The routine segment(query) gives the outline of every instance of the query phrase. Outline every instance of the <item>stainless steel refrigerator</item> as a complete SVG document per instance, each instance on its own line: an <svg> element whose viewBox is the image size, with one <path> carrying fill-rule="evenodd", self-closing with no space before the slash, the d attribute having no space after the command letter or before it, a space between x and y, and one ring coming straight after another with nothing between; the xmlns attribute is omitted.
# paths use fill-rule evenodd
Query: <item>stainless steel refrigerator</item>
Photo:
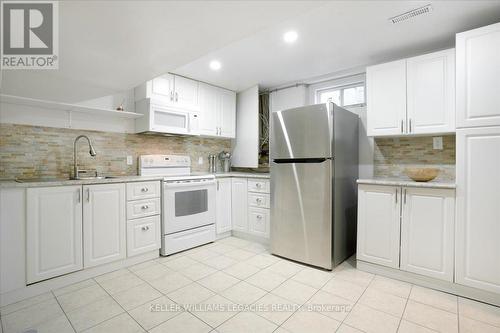
<svg viewBox="0 0 500 333"><path fill-rule="evenodd" d="M357 192L356 180L358 175L358 116L332 103L325 103L290 109L272 113L270 138L271 200L271 252L276 255L331 270L355 252Z"/></svg>

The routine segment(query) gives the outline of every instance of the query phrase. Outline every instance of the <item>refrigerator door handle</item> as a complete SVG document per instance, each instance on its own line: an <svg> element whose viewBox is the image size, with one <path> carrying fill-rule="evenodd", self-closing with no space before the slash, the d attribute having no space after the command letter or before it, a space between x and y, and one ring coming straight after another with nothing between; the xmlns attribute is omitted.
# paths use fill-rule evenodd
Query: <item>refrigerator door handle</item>
<svg viewBox="0 0 500 333"><path fill-rule="evenodd" d="M301 163L322 163L328 160L329 160L333 159L329 157L328 158L322 157L324 158L287 158L277 159L273 159L273 162L277 164L282 164Z"/></svg>

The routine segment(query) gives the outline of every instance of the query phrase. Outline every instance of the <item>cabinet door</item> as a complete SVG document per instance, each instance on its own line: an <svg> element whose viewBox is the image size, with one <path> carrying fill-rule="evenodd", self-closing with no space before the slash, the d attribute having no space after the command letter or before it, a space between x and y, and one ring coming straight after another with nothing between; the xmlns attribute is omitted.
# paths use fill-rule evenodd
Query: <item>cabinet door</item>
<svg viewBox="0 0 500 333"><path fill-rule="evenodd" d="M199 110L198 95L198 82L194 80L189 79L179 76L175 76L175 93L174 97L177 107L189 110L197 111Z"/></svg>
<svg viewBox="0 0 500 333"><path fill-rule="evenodd" d="M83 190L84 198L83 210L84 252L84 267L90 267L122 259L126 257L126 207L125 184L104 184L102 185L92 185L84 186Z"/></svg>
<svg viewBox="0 0 500 333"><path fill-rule="evenodd" d="M489 128L465 129L457 130L457 193L456 248L456 283L465 285L500 294L500 190L500 127L493 127Z"/></svg>
<svg viewBox="0 0 500 333"><path fill-rule="evenodd" d="M232 220L233 230L248 232L248 222L247 211L248 207L247 196L247 179L243 178L232 178Z"/></svg>
<svg viewBox="0 0 500 333"><path fill-rule="evenodd" d="M248 215L248 232L254 235L265 238L269 238L270 232L270 216L269 209L264 209L260 208L250 207Z"/></svg>
<svg viewBox="0 0 500 333"><path fill-rule="evenodd" d="M174 105L174 76L170 74L166 74L155 78L151 81L151 93L150 97L167 105Z"/></svg>
<svg viewBox="0 0 500 333"><path fill-rule="evenodd" d="M370 185L360 185L358 193L358 210L357 259L394 268L399 268L400 230L401 189L399 187Z"/></svg>
<svg viewBox="0 0 500 333"><path fill-rule="evenodd" d="M232 221L231 223L232 215L232 182L230 178L217 179L216 209L216 231L218 234L226 232L231 231L232 227Z"/></svg>
<svg viewBox="0 0 500 333"><path fill-rule="evenodd" d="M82 260L82 186L62 186L60 187L34 188L27 188L27 212L26 239L27 253L26 257L27 263L27 284L32 283L79 270L83 269Z"/></svg>
<svg viewBox="0 0 500 333"><path fill-rule="evenodd" d="M422 134L454 132L455 128L455 49L451 49L407 59L407 90L408 134Z"/></svg>
<svg viewBox="0 0 500 333"><path fill-rule="evenodd" d="M456 37L456 58L457 63L456 70L457 80L456 84L457 94L457 127L461 128L465 127L488 126L500 125L500 95L498 92L500 85L500 23L499 23L457 34Z"/></svg>
<svg viewBox="0 0 500 333"><path fill-rule="evenodd" d="M199 127L199 131L201 135L214 136L218 135L218 115L219 99L216 87L206 84L200 83L200 100Z"/></svg>
<svg viewBox="0 0 500 333"><path fill-rule="evenodd" d="M219 135L227 138L235 138L236 132L236 96L235 92L224 89L219 89L219 99L220 103L219 112L219 128L220 126Z"/></svg>
<svg viewBox="0 0 500 333"><path fill-rule="evenodd" d="M127 221L127 256L129 257L159 249L161 247L160 224L160 215L148 217Z"/></svg>
<svg viewBox="0 0 500 333"><path fill-rule="evenodd" d="M401 269L407 271L435 278L453 282L454 268L454 232L455 210L455 191L446 189L404 188L402 200L403 204L401 232Z"/></svg>
<svg viewBox="0 0 500 333"><path fill-rule="evenodd" d="M406 133L406 60L400 60L367 68L367 132L368 136L383 136L400 135Z"/></svg>

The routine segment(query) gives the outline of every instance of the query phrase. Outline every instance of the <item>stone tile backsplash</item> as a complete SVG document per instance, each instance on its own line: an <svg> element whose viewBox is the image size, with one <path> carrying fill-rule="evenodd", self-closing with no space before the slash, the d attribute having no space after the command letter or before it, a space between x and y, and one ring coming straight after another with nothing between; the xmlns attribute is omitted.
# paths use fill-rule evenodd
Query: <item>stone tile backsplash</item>
<svg viewBox="0 0 500 333"><path fill-rule="evenodd" d="M211 139L195 137L164 136L160 135L116 133L18 125L1 123L0 128L0 179L51 177L69 177L73 164L73 141L79 134L86 134L91 140L97 153L97 157L90 157L86 140L79 140L79 168L97 169L100 174L111 175L136 175L138 171L138 156L146 154L183 154L192 156L192 171L208 171L208 154L231 149L231 141L227 139ZM128 166L125 159L128 155L133 157L133 164ZM203 165L198 164L199 157L203 157Z"/></svg>
<svg viewBox="0 0 500 333"><path fill-rule="evenodd" d="M451 181L455 180L455 135L443 136L443 150L433 150L433 137L410 137L388 138L376 138L374 148L374 177L406 178L405 169L408 167L434 167L442 170L436 179Z"/></svg>

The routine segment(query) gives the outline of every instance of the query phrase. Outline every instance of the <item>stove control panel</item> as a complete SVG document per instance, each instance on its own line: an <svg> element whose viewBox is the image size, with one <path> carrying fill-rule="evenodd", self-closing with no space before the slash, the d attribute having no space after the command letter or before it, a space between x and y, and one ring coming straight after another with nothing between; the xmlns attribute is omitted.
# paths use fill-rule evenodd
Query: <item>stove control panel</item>
<svg viewBox="0 0 500 333"><path fill-rule="evenodd" d="M139 158L139 168L161 168L184 167L191 167L191 160L189 156L183 155L141 155Z"/></svg>

